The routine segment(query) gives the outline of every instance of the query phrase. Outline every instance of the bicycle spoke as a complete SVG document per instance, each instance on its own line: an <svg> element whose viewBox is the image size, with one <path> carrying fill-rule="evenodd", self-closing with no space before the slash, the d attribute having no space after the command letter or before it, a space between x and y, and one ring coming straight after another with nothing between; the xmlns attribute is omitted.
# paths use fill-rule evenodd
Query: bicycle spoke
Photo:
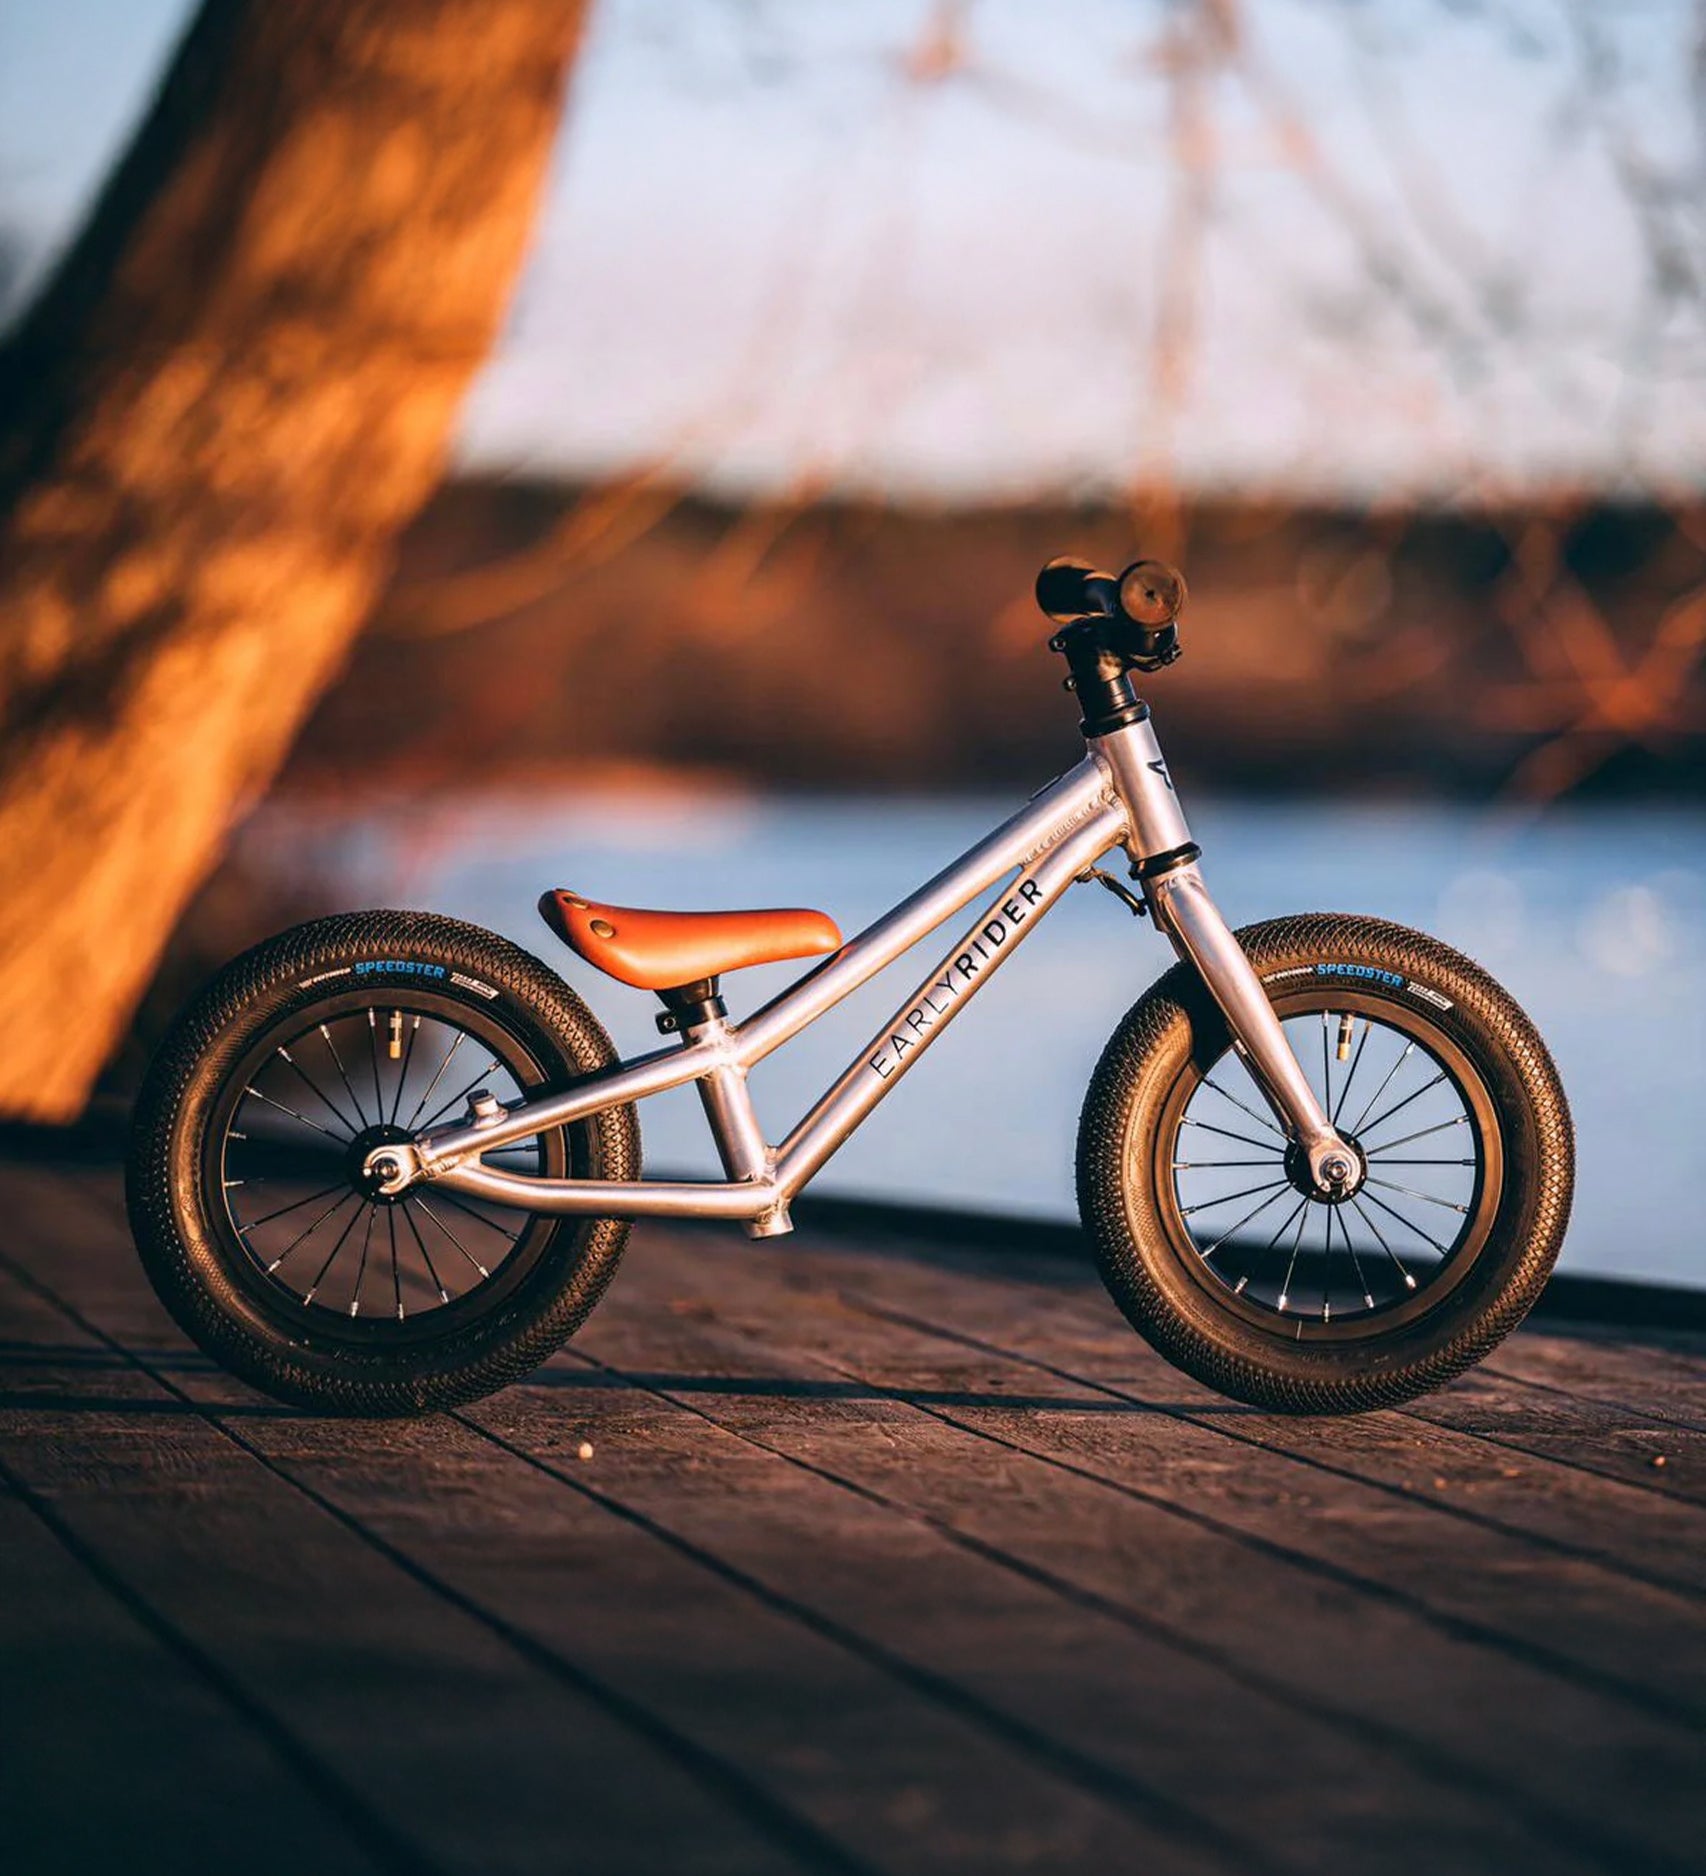
<svg viewBox="0 0 1706 1876"><path fill-rule="evenodd" d="M484 1279L490 1277L490 1271L466 1249L444 1221L428 1206L423 1198L415 1195L412 1202L419 1204L422 1211Z"/></svg>
<svg viewBox="0 0 1706 1876"><path fill-rule="evenodd" d="M286 1259L334 1213L351 1198L358 1195L346 1190L324 1210L275 1257L265 1267L268 1274L275 1272ZM254 1227L238 1227L238 1234L246 1240L248 1231Z"/></svg>
<svg viewBox="0 0 1706 1876"><path fill-rule="evenodd" d="M396 1207L387 1207L387 1220L389 1239L390 1262L396 1319L400 1322L405 1319L405 1310L402 1298L396 1229Z"/></svg>
<svg viewBox="0 0 1706 1876"><path fill-rule="evenodd" d="M430 1279L436 1289L442 1303L449 1303L451 1298L441 1279L419 1228L405 1203L401 1208L405 1221L414 1237L423 1259Z"/></svg>
<svg viewBox="0 0 1706 1876"><path fill-rule="evenodd" d="M1180 1217L1187 1217L1204 1209L1211 1209L1253 1195L1258 1192L1279 1188L1284 1190L1290 1183L1282 1179L1269 1182L1219 1197L1199 1202L1191 1206L1181 1208Z"/></svg>
<svg viewBox="0 0 1706 1876"><path fill-rule="evenodd" d="M420 1115L465 1037L464 1032L457 1030L454 1041L439 1065L406 1126L408 1131L415 1132Z"/></svg>
<svg viewBox="0 0 1706 1876"><path fill-rule="evenodd" d="M301 1300L305 1304L311 1302L334 1261L340 1253L361 1214L359 1209L349 1219L320 1268L308 1290L304 1292Z"/></svg>
<svg viewBox="0 0 1706 1876"><path fill-rule="evenodd" d="M1337 1208L1329 1204L1325 1209L1326 1213L1323 1258L1322 1321L1326 1323L1330 1322L1331 1263L1333 1228Z"/></svg>
<svg viewBox="0 0 1706 1876"><path fill-rule="evenodd" d="M1323 1010L1322 1015L1323 1105L1324 1110L1331 1110L1330 1072L1330 1012Z"/></svg>
<svg viewBox="0 0 1706 1876"><path fill-rule="evenodd" d="M352 1101L361 1120L362 1127L369 1125L364 1109L352 1085L326 1024L322 1022L318 1025L319 1031L333 1059L342 1082Z"/></svg>
<svg viewBox="0 0 1706 1876"><path fill-rule="evenodd" d="M1222 1088L1210 1077L1205 1075L1203 1079L1204 1085L1212 1089L1270 1131L1285 1139L1284 1131L1270 1119L1264 1116Z"/></svg>
<svg viewBox="0 0 1706 1876"><path fill-rule="evenodd" d="M1461 1114L1454 1119L1431 1126L1383 1144L1372 1150L1383 1155L1400 1146L1412 1143L1417 1140L1454 1127L1470 1124L1471 1118L1468 1114Z"/></svg>
<svg viewBox="0 0 1706 1876"><path fill-rule="evenodd" d="M476 1210L459 1195L451 1192L441 1186L436 1196L456 1206L477 1222L505 1238L512 1244L519 1242L522 1232L511 1233Z"/></svg>
<svg viewBox="0 0 1706 1876"><path fill-rule="evenodd" d="M1387 1180L1374 1178L1371 1174L1366 1183L1380 1186L1384 1189L1392 1190L1414 1198L1466 1216L1470 1208L1452 1201L1445 1200Z"/></svg>
<svg viewBox="0 0 1706 1876"><path fill-rule="evenodd" d="M1340 1233L1352 1263L1357 1283L1363 1295L1365 1307L1372 1310L1374 1306L1370 1285L1363 1270L1346 1222L1341 1215L1339 1222Z"/></svg>
<svg viewBox="0 0 1706 1876"><path fill-rule="evenodd" d="M482 1162L494 1166L496 1170L514 1175L537 1174L543 1168L541 1159L543 1143L535 1139L524 1143L497 1148L481 1156ZM530 1155L530 1160L523 1166L497 1164L505 1154L515 1155L519 1154Z"/></svg>
<svg viewBox="0 0 1706 1876"><path fill-rule="evenodd" d="M1261 1259L1275 1248L1283 1234L1289 1229L1293 1221L1307 1209L1308 1202L1307 1198L1300 1198L1295 1208L1284 1219L1273 1235L1256 1255ZM1234 1294L1241 1294L1249 1281L1249 1274L1245 1273L1234 1286Z"/></svg>
<svg viewBox="0 0 1706 1876"><path fill-rule="evenodd" d="M1297 1233L1294 1239L1285 1277L1282 1282L1277 1304L1278 1310L1283 1313L1288 1306L1290 1283L1307 1223L1307 1199L1302 1208L1304 1215L1299 1218Z"/></svg>
<svg viewBox="0 0 1706 1876"><path fill-rule="evenodd" d="M1382 1124L1422 1095L1444 1082L1448 1078L1443 1068L1436 1076L1389 1109L1366 1127L1359 1129L1359 1135L1368 1132Z"/></svg>
<svg viewBox="0 0 1706 1876"><path fill-rule="evenodd" d="M1390 1067L1356 1122L1348 1129L1351 1133L1360 1135L1364 1121L1401 1067L1417 1046L1413 1040L1406 1043L1404 1049Z"/></svg>
<svg viewBox="0 0 1706 1876"><path fill-rule="evenodd" d="M1240 1143L1245 1144L1270 1153L1275 1150L1268 1143L1243 1136L1190 1116L1182 1116L1182 1124L1194 1126Z"/></svg>
<svg viewBox="0 0 1706 1876"><path fill-rule="evenodd" d="M1413 1292L1417 1287L1416 1280L1392 1249L1385 1237L1372 1217L1362 1210L1360 1197L1354 1195L1350 1201L1368 1225L1388 1257L1398 1271L1407 1288Z"/></svg>
<svg viewBox="0 0 1706 1876"><path fill-rule="evenodd" d="M239 1224L235 1227L241 1234L246 1234L271 1221L338 1191L348 1191L341 1181L266 1214L247 1225Z"/></svg>
<svg viewBox="0 0 1706 1876"><path fill-rule="evenodd" d="M1271 1194L1255 1208L1238 1221L1206 1249L1200 1249L1199 1254L1205 1261L1216 1253L1237 1231L1278 1199L1282 1194L1283 1188Z"/></svg>
<svg viewBox="0 0 1706 1876"><path fill-rule="evenodd" d="M371 1247L373 1228L378 1207L370 1204L368 1208L367 1226L364 1233L361 1256L353 1287L349 1313L352 1319L359 1314L361 1285L363 1281Z"/></svg>
<svg viewBox="0 0 1706 1876"><path fill-rule="evenodd" d="M383 1117L385 1109L380 1080L376 1009L371 1007L367 1011L370 1033L370 1057L376 1107L376 1113Z"/></svg>
<svg viewBox="0 0 1706 1876"><path fill-rule="evenodd" d="M431 1127L476 1089L493 1071L503 1069L503 1064L495 1057L470 1081L455 1095L451 1097L420 1125L423 1129Z"/></svg>
<svg viewBox="0 0 1706 1876"><path fill-rule="evenodd" d="M1248 1159L1200 1162L1173 1161L1172 1166L1174 1170L1189 1169L1214 1169L1228 1167L1272 1166L1272 1157L1260 1160Z"/></svg>
<svg viewBox="0 0 1706 1876"><path fill-rule="evenodd" d="M1432 1238L1413 1221L1368 1190L1366 1184L1357 1196L1358 1200L1366 1197L1369 1203L1376 1206L1404 1225L1443 1257L1449 1255L1448 1248Z"/></svg>
<svg viewBox="0 0 1706 1876"><path fill-rule="evenodd" d="M295 1060L284 1046L280 1045L275 1051L314 1095L337 1119L339 1123L350 1130L350 1138L360 1129L360 1122L351 1122L335 1102L331 1101L306 1072Z"/></svg>
<svg viewBox="0 0 1706 1876"><path fill-rule="evenodd" d="M1336 1127L1356 1075L1365 1048L1375 1026L1373 1019L1365 1018L1363 1031L1356 1048L1346 1079L1341 1088L1339 1097L1330 1117L1331 1124Z"/></svg>
<svg viewBox="0 0 1706 1876"><path fill-rule="evenodd" d="M259 1090L252 1085L245 1085L245 1093L274 1107L341 1146L347 1145L350 1136L340 1137L321 1125Z"/></svg>

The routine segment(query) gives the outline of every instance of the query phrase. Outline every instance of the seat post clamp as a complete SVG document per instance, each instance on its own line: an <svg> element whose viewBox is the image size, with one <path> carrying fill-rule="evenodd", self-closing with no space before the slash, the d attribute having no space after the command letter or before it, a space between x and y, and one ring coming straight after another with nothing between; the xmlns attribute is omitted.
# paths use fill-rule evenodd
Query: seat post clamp
<svg viewBox="0 0 1706 1876"><path fill-rule="evenodd" d="M726 1017L726 1006L720 994L720 979L713 976L687 984L663 989L657 993L666 1007L655 1019L659 1031L666 1036L681 1033L713 1019Z"/></svg>

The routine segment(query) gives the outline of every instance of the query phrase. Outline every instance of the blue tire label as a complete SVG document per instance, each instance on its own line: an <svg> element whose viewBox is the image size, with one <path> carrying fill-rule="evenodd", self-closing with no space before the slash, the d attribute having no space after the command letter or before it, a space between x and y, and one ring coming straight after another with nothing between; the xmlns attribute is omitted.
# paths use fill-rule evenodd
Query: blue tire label
<svg viewBox="0 0 1706 1876"><path fill-rule="evenodd" d="M1454 1008L1453 1001L1430 986L1385 968L1351 962L1323 961L1312 964L1290 967L1264 975L1262 981L1267 984L1298 978L1315 977L1383 985L1401 990L1443 1011Z"/></svg>

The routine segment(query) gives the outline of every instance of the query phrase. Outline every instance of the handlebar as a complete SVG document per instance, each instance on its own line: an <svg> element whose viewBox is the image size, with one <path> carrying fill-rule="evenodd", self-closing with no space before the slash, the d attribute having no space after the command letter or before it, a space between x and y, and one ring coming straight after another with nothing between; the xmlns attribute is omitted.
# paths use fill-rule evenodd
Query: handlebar
<svg viewBox="0 0 1706 1876"><path fill-rule="evenodd" d="M1137 560L1118 576L1097 570L1085 561L1064 557L1050 561L1038 575L1035 592L1038 604L1046 616L1063 628L1054 641L1057 649L1067 649L1067 641L1094 637L1098 649L1113 654L1126 666L1153 670L1175 659L1179 651L1177 623L1188 593L1182 573L1167 563L1150 559Z"/></svg>
<svg viewBox="0 0 1706 1876"><path fill-rule="evenodd" d="M1047 563L1037 577L1035 591L1038 605L1047 617L1059 624L1066 624L1077 618L1093 615L1111 616L1117 608L1120 582L1116 577L1096 570L1088 562L1061 556Z"/></svg>

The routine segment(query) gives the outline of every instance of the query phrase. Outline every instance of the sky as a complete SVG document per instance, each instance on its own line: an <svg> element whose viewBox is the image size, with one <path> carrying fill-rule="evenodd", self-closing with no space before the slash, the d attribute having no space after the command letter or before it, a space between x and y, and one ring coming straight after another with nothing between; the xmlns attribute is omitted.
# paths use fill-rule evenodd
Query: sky
<svg viewBox="0 0 1706 1876"><path fill-rule="evenodd" d="M1706 63L1692 0L1013 0L599 0L579 67L536 237L504 337L466 404L457 455L467 468L594 479L650 466L733 492L811 487L946 502L1112 494L1160 479L1205 491L1343 499L1476 498L1568 484L1631 493L1700 488L1706 470ZM0 0L0 228L24 240L38 270L68 235L145 102L188 11L181 0Z"/></svg>

